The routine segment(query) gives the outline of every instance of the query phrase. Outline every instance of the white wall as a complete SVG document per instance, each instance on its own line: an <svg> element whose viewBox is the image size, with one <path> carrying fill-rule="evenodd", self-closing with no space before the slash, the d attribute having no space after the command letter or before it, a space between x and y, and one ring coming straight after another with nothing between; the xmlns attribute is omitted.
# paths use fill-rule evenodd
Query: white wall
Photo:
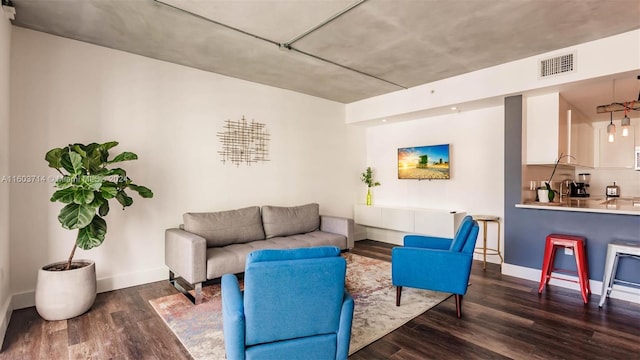
<svg viewBox="0 0 640 360"><path fill-rule="evenodd" d="M0 179L4 176L9 176L9 95L10 61L11 26L9 21L0 10ZM9 239L9 184L0 181L0 347L1 349L9 319L11 294L9 278L10 274Z"/></svg>
<svg viewBox="0 0 640 360"><path fill-rule="evenodd" d="M100 291L166 278L164 263L164 229L180 224L183 212L222 210L253 205L296 205L318 201L322 213L351 217L359 181L360 149L365 129L349 127L344 122L345 105L306 95L240 80L20 28L13 31L11 98L11 173L25 175L53 175L43 158L47 150L74 142L120 141L119 149L137 152L140 160L125 164L129 174L138 183L150 187L156 195L152 200L135 197L135 204L123 212L114 205L107 219L109 230L104 245L90 251L77 251L76 257L96 260ZM61 228L56 218L61 206L48 201L53 189L49 183L14 186L11 190L11 285L19 304L26 306L32 299L38 267L51 262L66 259L76 234ZM266 124L271 136L269 162L247 166L223 165L218 154L220 143L217 135L226 119L237 120L242 116Z"/></svg>
<svg viewBox="0 0 640 360"><path fill-rule="evenodd" d="M373 189L374 204L381 205L442 209L464 211L470 214L488 214L503 217L504 213L504 106L500 106L392 124L375 126L367 128L367 161L374 171L374 176L382 185ZM426 181L408 180L398 180L397 175L397 148L404 147L432 145L450 144L451 179ZM363 202L366 188L362 187L359 202ZM495 229L491 229L493 240L489 245L495 247Z"/></svg>

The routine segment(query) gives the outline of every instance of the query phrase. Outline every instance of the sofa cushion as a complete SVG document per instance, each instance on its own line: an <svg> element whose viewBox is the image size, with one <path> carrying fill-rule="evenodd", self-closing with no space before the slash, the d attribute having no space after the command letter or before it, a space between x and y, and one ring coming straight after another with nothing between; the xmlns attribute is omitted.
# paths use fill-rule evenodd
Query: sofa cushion
<svg viewBox="0 0 640 360"><path fill-rule="evenodd" d="M184 225L184 230L196 234L205 238L207 243L207 247L217 247L237 243L244 243L252 241L264 239L264 232L259 207L255 206L240 209L225 211L205 213L186 213L183 215Z"/></svg>
<svg viewBox="0 0 640 360"><path fill-rule="evenodd" d="M262 206L262 221L267 239L279 236L285 236L311 232L316 230L320 227L319 204L314 203L292 207Z"/></svg>

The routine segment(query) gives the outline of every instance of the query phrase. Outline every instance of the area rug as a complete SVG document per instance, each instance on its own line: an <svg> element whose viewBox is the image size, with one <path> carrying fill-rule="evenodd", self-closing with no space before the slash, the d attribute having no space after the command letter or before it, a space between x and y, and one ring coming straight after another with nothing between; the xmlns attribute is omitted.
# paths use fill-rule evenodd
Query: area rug
<svg viewBox="0 0 640 360"><path fill-rule="evenodd" d="M401 307L395 307L395 290L391 282L391 263L349 253L345 253L347 265L346 287L354 299L354 315L349 353L350 355L401 326L446 299L451 294L403 287ZM179 339L195 360L225 359L222 323L220 285L215 284L203 287L204 301L199 305L193 305L186 297L178 293L149 301L151 305Z"/></svg>

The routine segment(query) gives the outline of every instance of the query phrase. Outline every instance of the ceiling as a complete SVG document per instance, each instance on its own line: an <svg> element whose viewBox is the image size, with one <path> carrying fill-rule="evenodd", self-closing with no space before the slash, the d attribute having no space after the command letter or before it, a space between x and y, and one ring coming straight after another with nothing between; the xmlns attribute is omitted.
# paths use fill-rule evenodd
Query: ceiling
<svg viewBox="0 0 640 360"><path fill-rule="evenodd" d="M636 0L369 0L212 0L117 0L13 0L16 11L15 25L212 72L346 103L411 87L640 28L640 1ZM612 101L612 80L591 82L588 94L576 87L563 94L571 103L586 110ZM637 99L640 81L627 74L617 81L619 101ZM306 32L347 9L345 13L305 36ZM623 56L624 48L617 54L603 54L603 61L608 56Z"/></svg>

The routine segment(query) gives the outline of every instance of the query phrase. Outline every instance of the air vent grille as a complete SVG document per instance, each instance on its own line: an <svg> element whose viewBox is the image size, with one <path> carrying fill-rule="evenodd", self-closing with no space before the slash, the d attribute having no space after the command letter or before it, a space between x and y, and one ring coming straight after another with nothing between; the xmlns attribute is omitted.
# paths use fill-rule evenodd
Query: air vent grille
<svg viewBox="0 0 640 360"><path fill-rule="evenodd" d="M575 68L575 58L573 53L555 57L543 60L540 61L540 73L539 73L542 78L563 73L573 72Z"/></svg>

